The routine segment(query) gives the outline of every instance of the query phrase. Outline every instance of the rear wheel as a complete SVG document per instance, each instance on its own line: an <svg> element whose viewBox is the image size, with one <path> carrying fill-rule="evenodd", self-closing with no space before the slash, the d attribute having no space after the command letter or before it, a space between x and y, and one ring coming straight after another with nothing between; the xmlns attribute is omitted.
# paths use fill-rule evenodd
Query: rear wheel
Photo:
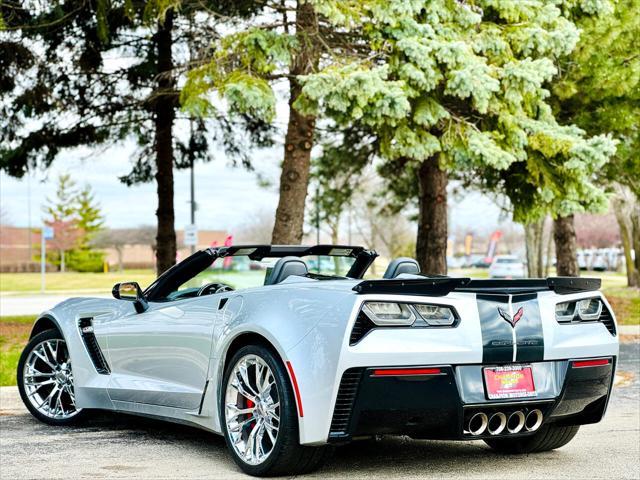
<svg viewBox="0 0 640 480"><path fill-rule="evenodd" d="M226 442L234 460L244 472L256 476L296 475L309 472L318 468L326 460L330 447L307 447L299 444L297 409L288 375L281 361L270 349L257 345L242 347L231 359L226 367L223 383L224 389L221 396L220 416Z"/></svg>
<svg viewBox="0 0 640 480"><path fill-rule="evenodd" d="M33 337L23 351L19 360L17 372L17 377L19 392L24 403L33 416L45 423L56 425L65 425L77 421L84 412L76 407L71 359L65 340L57 330L47 330Z"/></svg>
<svg viewBox="0 0 640 480"><path fill-rule="evenodd" d="M548 424L542 426L534 435L525 437L516 438L494 439L486 439L485 442L493 449L501 453L514 454L522 454L549 451L562 447L571 441L575 436L579 430L579 426L556 426L552 424Z"/></svg>

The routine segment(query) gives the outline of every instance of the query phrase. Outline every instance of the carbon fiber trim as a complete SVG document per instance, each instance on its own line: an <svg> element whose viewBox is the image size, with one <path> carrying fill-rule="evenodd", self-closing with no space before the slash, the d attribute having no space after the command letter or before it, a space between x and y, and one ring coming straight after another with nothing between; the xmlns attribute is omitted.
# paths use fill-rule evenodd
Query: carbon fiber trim
<svg viewBox="0 0 640 480"><path fill-rule="evenodd" d="M108 375L111 373L110 368L101 350L93 331L92 318L80 318L78 324L80 333L88 353L97 372L103 375Z"/></svg>
<svg viewBox="0 0 640 480"><path fill-rule="evenodd" d="M329 433L330 437L339 437L347 434L350 424L353 411L353 407L357 394L361 378L364 368L354 368L345 371L342 377L336 401Z"/></svg>

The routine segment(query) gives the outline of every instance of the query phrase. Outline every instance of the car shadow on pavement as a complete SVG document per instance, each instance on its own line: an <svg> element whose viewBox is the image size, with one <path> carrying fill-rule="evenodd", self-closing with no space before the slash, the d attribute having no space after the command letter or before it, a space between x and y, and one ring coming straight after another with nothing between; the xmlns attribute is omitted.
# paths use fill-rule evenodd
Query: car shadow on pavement
<svg viewBox="0 0 640 480"><path fill-rule="evenodd" d="M386 472L396 476L400 470L403 476L421 475L427 468L433 472L460 471L460 463L491 464L492 471L501 471L503 464L506 471L513 472L513 463L506 456L495 454L483 442L458 442L414 440L408 437L389 436L375 439L357 441L336 448L334 454L320 470L311 474L311 477L318 476L325 478L368 477L373 471L378 476ZM94 432L98 435L107 435L111 441L126 445L142 442L161 445L169 441L197 456L215 458L225 463L225 469L239 472L228 453L223 437L219 435L192 427L139 416L96 411L89 419L76 427L68 427L89 440Z"/></svg>
<svg viewBox="0 0 640 480"><path fill-rule="evenodd" d="M136 440L166 441L169 437L172 441L193 444L188 446L198 447L204 449L226 448L224 438L220 435L190 426L153 418L128 414L103 411L94 411L90 416L75 427L71 427L85 432L93 430L104 432L108 431L135 436Z"/></svg>

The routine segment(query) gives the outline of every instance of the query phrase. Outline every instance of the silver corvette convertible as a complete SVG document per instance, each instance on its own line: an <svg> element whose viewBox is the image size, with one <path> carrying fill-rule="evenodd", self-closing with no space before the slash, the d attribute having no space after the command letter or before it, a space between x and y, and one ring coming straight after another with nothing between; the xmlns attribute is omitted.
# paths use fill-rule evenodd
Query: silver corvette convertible
<svg viewBox="0 0 640 480"><path fill-rule="evenodd" d="M503 453L529 453L554 449L569 443L581 425L597 422L603 417L610 396L618 352L616 321L610 306L599 290L600 280L571 278L484 280L421 275L416 260L402 258L392 261L381 279L364 279L377 253L356 246L280 246L258 245L211 248L197 252L166 272L144 291L134 282L115 284L112 299L71 298L39 316L18 366L18 384L23 401L33 415L47 424L64 425L84 417L93 409L113 410L197 426L224 435L234 462L251 475L299 474L321 466L332 446L373 435L407 435L419 439L483 440L492 448ZM259 286L248 286L247 279L259 280Z"/></svg>

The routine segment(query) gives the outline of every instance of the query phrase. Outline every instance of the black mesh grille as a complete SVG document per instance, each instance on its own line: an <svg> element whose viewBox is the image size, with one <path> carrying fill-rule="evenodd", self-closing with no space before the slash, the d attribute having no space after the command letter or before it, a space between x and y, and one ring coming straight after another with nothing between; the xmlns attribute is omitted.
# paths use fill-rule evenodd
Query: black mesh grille
<svg viewBox="0 0 640 480"><path fill-rule="evenodd" d="M354 345L358 343L369 331L376 327L376 326L364 313L360 312L358 316L351 332L349 344Z"/></svg>
<svg viewBox="0 0 640 480"><path fill-rule="evenodd" d="M615 336L616 334L616 329L612 315L608 308L603 304L603 309L599 319L600 322L602 322L610 333Z"/></svg>
<svg viewBox="0 0 640 480"><path fill-rule="evenodd" d="M93 332L92 319L90 318L81 318L79 321L79 327L81 336L85 344L88 353L98 373L106 375L110 374L110 368L100 348L96 338Z"/></svg>
<svg viewBox="0 0 640 480"><path fill-rule="evenodd" d="M357 392L363 370L362 368L348 369L343 375L341 381L336 401L330 429L330 435L335 435L346 434L348 429Z"/></svg>

